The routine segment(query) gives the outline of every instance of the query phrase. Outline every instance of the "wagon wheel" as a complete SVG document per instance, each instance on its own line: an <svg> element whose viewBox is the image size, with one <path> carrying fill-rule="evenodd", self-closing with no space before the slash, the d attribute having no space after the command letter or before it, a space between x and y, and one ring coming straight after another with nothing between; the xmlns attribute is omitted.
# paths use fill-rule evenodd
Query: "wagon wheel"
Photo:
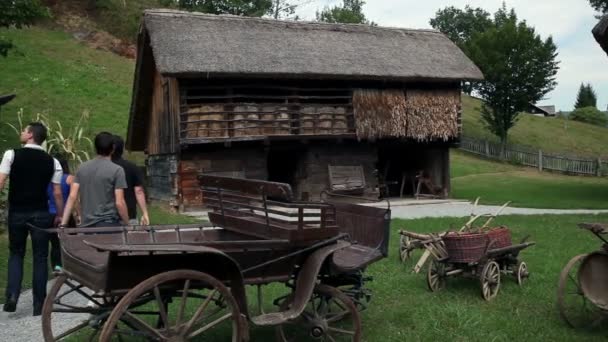
<svg viewBox="0 0 608 342"><path fill-rule="evenodd" d="M522 286L525 281L529 278L529 273L528 268L526 263L522 261L517 264L517 269L515 273L515 277L518 285Z"/></svg>
<svg viewBox="0 0 608 342"><path fill-rule="evenodd" d="M276 337L278 342L301 341L311 340L336 342L341 341L348 341L357 342L361 340L361 326L360 315L351 299L346 295L336 288L326 285L320 284L315 287L314 293L307 305L303 313L295 319L278 326L276 329ZM281 305L281 310L287 310L292 301L291 298L287 298Z"/></svg>
<svg viewBox="0 0 608 342"><path fill-rule="evenodd" d="M488 261L484 266L482 271L480 275L481 288L482 292L482 297L487 301L492 300L497 294L499 290L500 286L500 267L496 261Z"/></svg>
<svg viewBox="0 0 608 342"><path fill-rule="evenodd" d="M413 250L412 245L411 238L407 236L403 235L400 236L399 258L402 263L405 263L411 257L412 251Z"/></svg>
<svg viewBox="0 0 608 342"><path fill-rule="evenodd" d="M99 341L106 342L125 336L127 340L184 341L194 338L205 340L225 340L229 333L233 342L242 342L246 332L244 324L240 324L240 310L229 289L215 278L205 273L188 270L177 270L158 274L142 282L129 291L118 303L110 315L101 332Z"/></svg>
<svg viewBox="0 0 608 342"><path fill-rule="evenodd" d="M582 254L574 257L568 262L561 272L558 286L558 308L560 316L573 328L586 328L597 327L601 321L605 318L600 309L598 308L586 298L582 291L578 277L579 268L586 254Z"/></svg>
<svg viewBox="0 0 608 342"><path fill-rule="evenodd" d="M42 313L42 331L45 342L57 341L73 335L78 336L77 340L94 340L115 305L113 298L104 298L94 297L89 294L91 291L62 274L56 277L54 283L47 296L44 303Z"/></svg>
<svg viewBox="0 0 608 342"><path fill-rule="evenodd" d="M428 267L427 276L427 286L431 292L436 292L444 288L446 283L446 268L445 264L441 262L434 258L433 258L430 263Z"/></svg>

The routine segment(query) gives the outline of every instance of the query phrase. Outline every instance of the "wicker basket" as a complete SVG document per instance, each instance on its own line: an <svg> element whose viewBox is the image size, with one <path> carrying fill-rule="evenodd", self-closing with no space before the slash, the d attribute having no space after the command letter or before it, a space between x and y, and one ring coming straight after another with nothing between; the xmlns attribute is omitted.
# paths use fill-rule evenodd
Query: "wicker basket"
<svg viewBox="0 0 608 342"><path fill-rule="evenodd" d="M488 242L495 241L490 248L493 249L507 247L512 245L511 234L509 229L505 227L497 227L490 230L485 234L487 234Z"/></svg>
<svg viewBox="0 0 608 342"><path fill-rule="evenodd" d="M487 233L467 233L463 234L449 233L442 237L448 254L450 262L461 263L478 262L483 256L487 246Z"/></svg>

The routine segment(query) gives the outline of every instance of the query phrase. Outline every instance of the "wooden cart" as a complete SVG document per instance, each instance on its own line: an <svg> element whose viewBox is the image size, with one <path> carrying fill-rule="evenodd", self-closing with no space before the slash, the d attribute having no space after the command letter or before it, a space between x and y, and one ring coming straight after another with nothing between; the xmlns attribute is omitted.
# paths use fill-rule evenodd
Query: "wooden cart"
<svg viewBox="0 0 608 342"><path fill-rule="evenodd" d="M69 337L75 340L181 341L190 340L217 340L248 341L250 326L275 326L277 341L319 339L342 341L360 341L361 326L357 303L369 298L369 291L365 288L363 272L367 266L387 255L390 210L347 204L300 202L294 201L288 184L201 175L200 180L206 205L210 208L210 224L131 227L59 229L64 267L57 275L43 307L42 327L45 341L54 341ZM264 312L261 286L283 282L287 293L273 301L280 307L273 312ZM258 311L250 309L245 287L254 284L258 287Z"/></svg>
<svg viewBox="0 0 608 342"><path fill-rule="evenodd" d="M608 232L608 225L597 223L582 223L578 226L592 233L603 242L599 250L588 254L581 254L574 257L568 262L561 272L558 285L557 300L559 313L563 320L575 328L606 328L608 317L608 242L604 237Z"/></svg>

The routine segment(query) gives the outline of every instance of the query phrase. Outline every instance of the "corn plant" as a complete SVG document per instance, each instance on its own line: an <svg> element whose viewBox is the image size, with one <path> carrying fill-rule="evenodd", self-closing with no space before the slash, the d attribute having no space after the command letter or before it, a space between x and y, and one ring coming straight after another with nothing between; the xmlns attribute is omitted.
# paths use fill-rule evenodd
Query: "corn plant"
<svg viewBox="0 0 608 342"><path fill-rule="evenodd" d="M48 132L46 141L41 146L50 154L64 154L72 170L77 168L76 167L85 161L89 160L93 145L91 139L84 135L89 116L89 112L85 109L82 113L76 125L67 130L57 119L53 123L48 116L38 113L33 120L40 122L47 127ZM18 127L12 124L7 123L15 132L19 136L25 127L23 118L24 114L23 108L18 111Z"/></svg>

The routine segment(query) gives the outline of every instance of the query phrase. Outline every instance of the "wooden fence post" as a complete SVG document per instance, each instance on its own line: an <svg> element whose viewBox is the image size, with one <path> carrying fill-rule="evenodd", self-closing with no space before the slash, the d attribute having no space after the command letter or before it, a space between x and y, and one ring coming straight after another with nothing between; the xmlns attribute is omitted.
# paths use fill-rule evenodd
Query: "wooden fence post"
<svg viewBox="0 0 608 342"><path fill-rule="evenodd" d="M543 154L542 150L539 149L538 152L538 168L541 173L543 169Z"/></svg>
<svg viewBox="0 0 608 342"><path fill-rule="evenodd" d="M487 157L490 157L489 144L490 143L486 140L484 140L485 148L485 153Z"/></svg>
<svg viewBox="0 0 608 342"><path fill-rule="evenodd" d="M598 157L596 167L596 176L601 177L602 175L602 169L601 171L602 163L601 158Z"/></svg>

